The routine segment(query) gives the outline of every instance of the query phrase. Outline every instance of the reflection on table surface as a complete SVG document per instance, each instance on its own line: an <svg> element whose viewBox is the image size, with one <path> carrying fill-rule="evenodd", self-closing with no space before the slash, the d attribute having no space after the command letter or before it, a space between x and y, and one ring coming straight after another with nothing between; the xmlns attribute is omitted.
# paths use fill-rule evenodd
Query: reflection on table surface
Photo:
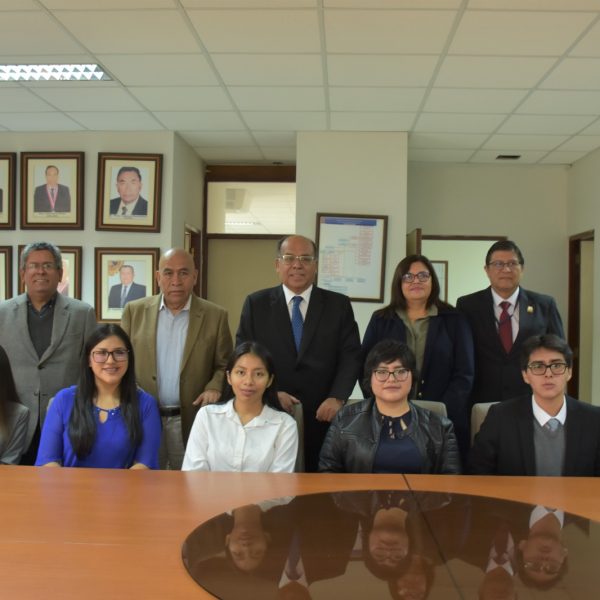
<svg viewBox="0 0 600 600"><path fill-rule="evenodd" d="M183 544L183 559L188 572L200 586L221 599L387 598L410 600L467 598L500 599L549 598L597 598L600 578L597 562L600 551L600 529L598 523L553 507L455 493L400 490L364 490L277 498L237 507L202 524L192 531Z"/></svg>

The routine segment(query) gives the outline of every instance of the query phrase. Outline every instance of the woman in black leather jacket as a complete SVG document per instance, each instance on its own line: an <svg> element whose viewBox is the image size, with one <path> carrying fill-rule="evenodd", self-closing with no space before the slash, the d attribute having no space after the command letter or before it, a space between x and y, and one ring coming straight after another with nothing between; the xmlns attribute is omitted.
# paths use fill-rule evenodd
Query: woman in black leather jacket
<svg viewBox="0 0 600 600"><path fill-rule="evenodd" d="M447 418L441 417L408 401L415 369L415 357L409 348L403 343L391 340L384 340L375 345L368 354L365 364L363 385L372 392L372 398L346 406L338 412L329 429L320 454L319 472L384 473L414 473L457 474L461 472L459 453L452 423Z"/></svg>

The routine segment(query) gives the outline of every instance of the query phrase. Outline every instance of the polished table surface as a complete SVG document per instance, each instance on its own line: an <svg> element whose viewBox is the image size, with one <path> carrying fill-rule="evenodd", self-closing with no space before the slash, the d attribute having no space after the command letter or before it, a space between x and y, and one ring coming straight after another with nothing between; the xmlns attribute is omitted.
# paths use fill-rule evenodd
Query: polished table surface
<svg viewBox="0 0 600 600"><path fill-rule="evenodd" d="M133 598L156 599L212 598L188 575L181 558L181 545L191 531L205 521L229 509L271 498L335 491L381 489L451 492L487 496L557 507L600 522L600 480L588 478L537 478L441 476L198 473L10 467L0 467L0 598L97 599Z"/></svg>

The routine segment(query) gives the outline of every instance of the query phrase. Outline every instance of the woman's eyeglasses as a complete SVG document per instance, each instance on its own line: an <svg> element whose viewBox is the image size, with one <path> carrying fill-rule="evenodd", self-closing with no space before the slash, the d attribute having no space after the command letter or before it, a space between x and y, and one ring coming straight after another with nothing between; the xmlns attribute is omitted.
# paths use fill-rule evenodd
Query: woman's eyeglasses
<svg viewBox="0 0 600 600"><path fill-rule="evenodd" d="M402 281L406 283L412 283L416 279L421 283L428 281L431 277L430 273L426 271L421 271L415 274L411 273L405 273L402 277Z"/></svg>
<svg viewBox="0 0 600 600"><path fill-rule="evenodd" d="M91 352L91 355L94 362L99 363L104 363L107 361L109 356L111 356L115 362L123 362L128 360L128 356L129 352L127 349L118 349L111 351L100 349L102 350L96 350Z"/></svg>

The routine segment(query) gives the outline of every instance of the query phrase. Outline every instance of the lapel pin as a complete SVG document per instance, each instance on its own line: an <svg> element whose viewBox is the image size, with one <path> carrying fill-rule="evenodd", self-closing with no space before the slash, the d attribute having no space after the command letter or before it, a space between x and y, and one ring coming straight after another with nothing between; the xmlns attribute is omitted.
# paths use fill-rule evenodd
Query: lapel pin
<svg viewBox="0 0 600 600"><path fill-rule="evenodd" d="M532 314L534 311L534 307L530 305L527 308L527 312L528 314Z"/></svg>

